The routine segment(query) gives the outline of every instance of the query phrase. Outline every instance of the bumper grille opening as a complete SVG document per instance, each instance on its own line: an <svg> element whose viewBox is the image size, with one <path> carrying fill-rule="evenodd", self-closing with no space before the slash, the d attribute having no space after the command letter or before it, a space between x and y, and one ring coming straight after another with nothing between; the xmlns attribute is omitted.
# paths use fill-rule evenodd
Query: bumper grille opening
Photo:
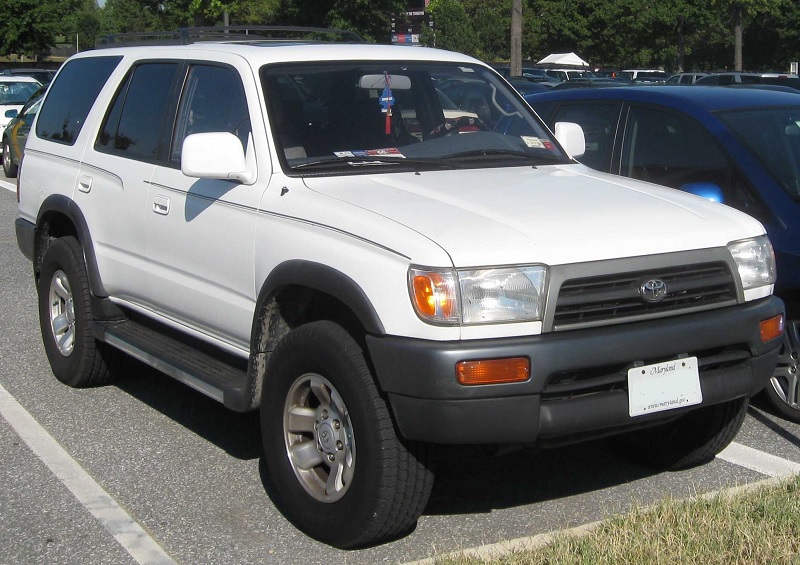
<svg viewBox="0 0 800 565"><path fill-rule="evenodd" d="M556 373L550 376L541 395L542 401L561 399L566 399L598 392L606 392L616 390L627 390L627 371L634 366L628 363L609 365ZM731 346L700 351L690 352L686 356L698 358L698 367L701 377L704 372L717 370L735 366L747 361L751 358L749 347L745 344ZM642 360L642 365L648 365L676 358L677 356L667 358Z"/></svg>

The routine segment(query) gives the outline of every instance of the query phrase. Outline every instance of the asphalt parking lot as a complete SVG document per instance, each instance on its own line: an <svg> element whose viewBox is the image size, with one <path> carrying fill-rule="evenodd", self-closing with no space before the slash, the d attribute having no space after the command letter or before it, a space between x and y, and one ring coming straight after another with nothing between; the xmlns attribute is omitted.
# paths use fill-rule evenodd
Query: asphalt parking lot
<svg viewBox="0 0 800 565"><path fill-rule="evenodd" d="M619 458L601 441L547 451L528 451L492 456L476 448L443 450L432 498L414 532L389 544L352 552L337 551L307 538L292 527L275 508L267 494L262 471L257 415L239 415L158 373L131 362L123 379L113 386L80 390L67 388L54 380L41 347L31 266L17 248L13 225L17 213L13 183L0 182L0 307L3 313L0 337L0 543L0 563L267 563L274 564L343 562L349 564L406 563L453 551L513 540L596 521L625 510L633 504L649 504L668 494L681 498L800 471L800 427L754 406L733 446L710 464L681 472L657 473Z"/></svg>

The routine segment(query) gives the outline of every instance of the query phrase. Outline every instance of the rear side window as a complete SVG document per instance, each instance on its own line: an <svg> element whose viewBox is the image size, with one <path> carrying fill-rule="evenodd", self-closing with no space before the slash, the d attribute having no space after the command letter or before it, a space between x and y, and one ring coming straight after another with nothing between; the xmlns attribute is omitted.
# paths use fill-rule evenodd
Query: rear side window
<svg viewBox="0 0 800 565"><path fill-rule="evenodd" d="M175 62L155 62L142 64L135 66L118 92L103 124L96 146L99 151L119 154L125 157L149 161L158 159L159 143L166 123L165 117L172 98L171 94L180 65Z"/></svg>
<svg viewBox="0 0 800 565"><path fill-rule="evenodd" d="M118 55L78 59L66 63L57 78L50 87L48 96L41 110L36 129L36 133L38 137L70 145L74 144L97 96L114 70L122 59Z"/></svg>

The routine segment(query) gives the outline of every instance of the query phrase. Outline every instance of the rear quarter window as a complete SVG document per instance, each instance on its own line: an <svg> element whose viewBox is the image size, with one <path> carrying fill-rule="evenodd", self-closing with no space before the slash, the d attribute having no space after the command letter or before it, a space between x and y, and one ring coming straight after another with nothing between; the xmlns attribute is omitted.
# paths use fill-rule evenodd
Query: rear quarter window
<svg viewBox="0 0 800 565"><path fill-rule="evenodd" d="M117 56L108 56L77 59L67 62L52 85L40 112L36 128L36 135L41 138L69 145L75 143L88 114L100 91L123 57Z"/></svg>

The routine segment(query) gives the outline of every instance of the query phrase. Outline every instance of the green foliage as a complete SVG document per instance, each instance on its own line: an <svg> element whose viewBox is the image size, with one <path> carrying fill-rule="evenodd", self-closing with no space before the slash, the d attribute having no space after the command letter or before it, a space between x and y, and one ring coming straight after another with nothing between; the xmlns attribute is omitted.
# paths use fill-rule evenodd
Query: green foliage
<svg viewBox="0 0 800 565"><path fill-rule="evenodd" d="M55 43L55 36L61 31L63 15L75 13L79 6L79 0L0 0L0 12L3 16L0 20L0 53L8 54L13 53L21 55L35 55L49 50Z"/></svg>
<svg viewBox="0 0 800 565"><path fill-rule="evenodd" d="M793 0L586 0L528 0L523 3L522 59L536 62L550 53L573 51L597 67L658 67L669 71L732 68L734 48L733 27L737 21L743 25L746 68L753 69L787 70L790 61L800 61L800 2ZM30 55L49 50L58 38L78 38L82 49L91 46L99 34L167 30L185 26L221 25L226 17L230 25L266 24L334 27L355 31L371 42L387 43L390 38L390 18L406 10L406 0L175 0L107 0L101 9L94 0L0 0L4 16L0 25L0 56L12 53ZM470 54L485 61L510 60L511 0L432 0L428 9L435 26L424 30L423 43Z"/></svg>
<svg viewBox="0 0 800 565"><path fill-rule="evenodd" d="M477 48L476 34L463 3L458 0L432 0L429 6L429 11L434 22L434 30L423 34L422 40L426 45L435 46L439 48L456 51L472 55L477 55Z"/></svg>

